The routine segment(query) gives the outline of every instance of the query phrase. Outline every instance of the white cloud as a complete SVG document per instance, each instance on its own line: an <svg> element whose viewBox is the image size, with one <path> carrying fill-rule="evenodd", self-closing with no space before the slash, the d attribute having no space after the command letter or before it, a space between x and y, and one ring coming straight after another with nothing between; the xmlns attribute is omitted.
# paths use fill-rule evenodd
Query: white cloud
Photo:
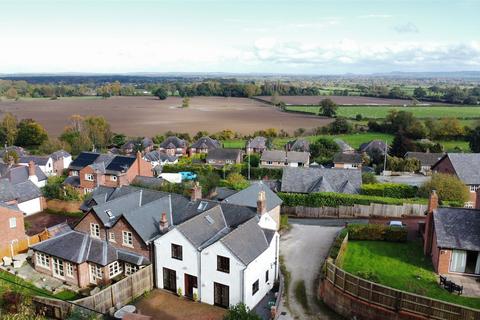
<svg viewBox="0 0 480 320"><path fill-rule="evenodd" d="M362 15L358 16L358 18L363 19L388 19L393 17L393 15L387 14L369 14L367 15Z"/></svg>
<svg viewBox="0 0 480 320"><path fill-rule="evenodd" d="M419 31L418 27L413 23L411 22L407 22L407 23L394 26L394 30L398 32L399 33L418 33Z"/></svg>

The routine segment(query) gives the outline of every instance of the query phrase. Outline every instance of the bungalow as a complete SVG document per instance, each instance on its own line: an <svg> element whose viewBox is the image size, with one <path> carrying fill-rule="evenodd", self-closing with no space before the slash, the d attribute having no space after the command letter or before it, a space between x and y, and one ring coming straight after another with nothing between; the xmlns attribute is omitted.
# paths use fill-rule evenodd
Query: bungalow
<svg viewBox="0 0 480 320"><path fill-rule="evenodd" d="M283 171L281 186L281 191L284 192L301 193L324 192L333 192L351 194L357 194L359 193L362 182L361 170L353 170L334 168L329 169L323 168L301 168L285 167Z"/></svg>
<svg viewBox="0 0 480 320"><path fill-rule="evenodd" d="M95 152L83 152L69 165L69 176L64 182L65 185L70 185L76 188L82 193L86 194L92 192L97 186L104 186L117 187L130 184L137 175L146 176L153 176L151 165L141 157L140 151L136 157L94 153Z"/></svg>
<svg viewBox="0 0 480 320"><path fill-rule="evenodd" d="M246 152L249 153L261 153L267 150L267 138L261 136L257 136L252 139L249 140L246 145Z"/></svg>
<svg viewBox="0 0 480 320"><path fill-rule="evenodd" d="M348 153L340 152L335 154L333 160L334 166L335 168L354 169L361 169L362 165L362 157L360 154L356 153Z"/></svg>
<svg viewBox="0 0 480 320"><path fill-rule="evenodd" d="M420 161L420 165L421 167L420 172L425 175L430 175L431 173L431 167L439 161L444 155L444 153L432 153L426 152L428 153L420 152L407 152L404 157L407 159L416 159Z"/></svg>
<svg viewBox="0 0 480 320"><path fill-rule="evenodd" d="M307 152L287 151L277 150L265 150L262 154L260 161L260 166L266 168L293 167L309 167L309 162L310 154Z"/></svg>
<svg viewBox="0 0 480 320"><path fill-rule="evenodd" d="M221 144L218 141L211 138L207 136L205 136L196 141L195 143L191 145L189 149L189 153L190 155L199 154L207 154L212 150L221 148Z"/></svg>
<svg viewBox="0 0 480 320"><path fill-rule="evenodd" d="M369 142L361 144L359 150L361 153L365 153L369 155L375 154L384 155L387 149L388 149L387 145L384 141L378 140L373 140Z"/></svg>
<svg viewBox="0 0 480 320"><path fill-rule="evenodd" d="M60 150L55 152L54 152L49 156L52 158L53 162L53 173L57 175L62 175L65 169L66 170L67 169L72 161L72 157L69 153L64 150Z"/></svg>
<svg viewBox="0 0 480 320"><path fill-rule="evenodd" d="M175 136L169 136L161 143L159 147L159 151L164 152L169 155L171 156L175 156L180 157L186 155L187 151L187 143L186 141Z"/></svg>
<svg viewBox="0 0 480 320"><path fill-rule="evenodd" d="M258 213L246 210L251 214L243 214L245 209L240 206L235 206L204 201L199 203L199 211L201 206L211 206L206 210L181 224L170 226L166 217L163 220L163 227L169 231L154 241L155 245L156 286L202 302L227 308L238 303L244 303L247 307L252 308L273 288L274 283L278 278L279 235L276 231L264 227L263 223L265 215L265 199L259 196Z"/></svg>
<svg viewBox="0 0 480 320"><path fill-rule="evenodd" d="M222 166L230 164L239 164L242 162L242 158L243 152L239 149L226 149L221 148L217 149L214 149L209 152L206 158L206 163L215 166Z"/></svg>
<svg viewBox="0 0 480 320"><path fill-rule="evenodd" d="M476 207L476 192L480 187L480 153L462 154L464 153L449 153L446 154L432 166L432 171L442 173L456 175L469 189L470 193L470 197L464 206L468 208L472 208Z"/></svg>
<svg viewBox="0 0 480 320"><path fill-rule="evenodd" d="M42 170L45 175L50 176L54 174L53 159L49 156L23 156L19 158L18 163L19 165L28 166L30 162L32 162L37 165Z"/></svg>
<svg viewBox="0 0 480 320"><path fill-rule="evenodd" d="M455 274L480 275L480 205L477 209L459 208L438 208L438 196L434 191L430 196L424 235L424 253L431 258L435 271L440 274L447 274L451 273ZM478 203L480 203L480 192L477 192Z"/></svg>
<svg viewBox="0 0 480 320"><path fill-rule="evenodd" d="M304 152L308 152L310 151L309 148L310 145L308 141L304 139L294 139L296 140L289 141L285 146L285 150L288 151Z"/></svg>

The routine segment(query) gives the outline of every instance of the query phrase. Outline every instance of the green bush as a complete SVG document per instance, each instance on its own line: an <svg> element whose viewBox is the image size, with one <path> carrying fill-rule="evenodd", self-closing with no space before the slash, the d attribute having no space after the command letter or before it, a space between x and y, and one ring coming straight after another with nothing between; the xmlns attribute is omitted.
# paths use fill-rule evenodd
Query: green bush
<svg viewBox="0 0 480 320"><path fill-rule="evenodd" d="M417 187L412 186L404 184L392 183L375 183L373 184L363 184L361 188L361 194L365 195L374 196L379 196L404 199L405 198L414 198L417 193Z"/></svg>
<svg viewBox="0 0 480 320"><path fill-rule="evenodd" d="M330 249L329 253L329 257L335 260L337 257L339 253L339 251L343 242L343 241L348 233L348 229L347 228L343 228L345 229L342 229L335 239Z"/></svg>
<svg viewBox="0 0 480 320"><path fill-rule="evenodd" d="M365 184L371 184L378 183L378 179L377 181L375 174L370 172L364 172L366 173L362 173L362 183Z"/></svg>
<svg viewBox="0 0 480 320"><path fill-rule="evenodd" d="M429 181L423 184L419 189L419 195L424 197L428 197L432 191L432 190L436 190L440 201L450 201L463 202L467 201L469 197L469 193L468 189L465 185L460 179L453 175L440 173L434 173Z"/></svg>
<svg viewBox="0 0 480 320"><path fill-rule="evenodd" d="M47 183L43 188L42 186L42 192L45 197L49 199L57 199L67 201L74 201L83 200L83 195L81 195L79 191L73 187L69 185L62 186L62 184L66 177L64 176L53 176L48 178Z"/></svg>
<svg viewBox="0 0 480 320"><path fill-rule="evenodd" d="M352 224L347 227L348 231L349 240L357 240L380 241L399 242L403 242L407 240L407 234L408 232L406 228L398 227L391 227L386 225L372 224Z"/></svg>
<svg viewBox="0 0 480 320"><path fill-rule="evenodd" d="M283 200L283 205L292 207L295 206L320 207L325 206L329 207L348 206L352 206L356 204L369 205L373 203L396 205L401 205L404 203L415 203L426 204L428 199L403 199L383 197L376 196L360 195L344 194L328 192L312 193L308 194L286 193L280 193L276 194Z"/></svg>

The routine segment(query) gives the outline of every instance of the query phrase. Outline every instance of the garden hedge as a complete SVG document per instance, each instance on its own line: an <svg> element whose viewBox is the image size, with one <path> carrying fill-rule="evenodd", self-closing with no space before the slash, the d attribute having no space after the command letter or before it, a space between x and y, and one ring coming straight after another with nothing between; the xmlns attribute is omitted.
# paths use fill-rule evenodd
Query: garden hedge
<svg viewBox="0 0 480 320"><path fill-rule="evenodd" d="M397 227L391 227L386 225L372 224L352 224L347 226L348 232L349 240L361 240L380 241L399 242L403 242L407 240L407 235L408 233L407 228Z"/></svg>
<svg viewBox="0 0 480 320"><path fill-rule="evenodd" d="M365 195L374 196L379 196L404 199L405 198L412 198L416 197L418 188L410 185L394 183L376 183L372 184L363 184L361 188L361 194Z"/></svg>
<svg viewBox="0 0 480 320"><path fill-rule="evenodd" d="M352 206L356 204L365 205L369 205L373 203L396 205L402 205L405 203L415 203L426 204L428 199L404 199L383 197L352 194L344 194L328 192L312 193L308 194L290 193L283 193L281 192L277 194L283 201L283 205L292 207L297 206L316 207L320 207L324 206L329 207L348 206Z"/></svg>

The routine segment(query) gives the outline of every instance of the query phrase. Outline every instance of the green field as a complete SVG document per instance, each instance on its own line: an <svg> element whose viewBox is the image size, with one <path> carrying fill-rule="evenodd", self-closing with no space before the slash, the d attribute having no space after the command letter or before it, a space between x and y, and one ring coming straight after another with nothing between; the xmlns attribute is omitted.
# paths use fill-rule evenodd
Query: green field
<svg viewBox="0 0 480 320"><path fill-rule="evenodd" d="M336 115L354 119L357 114L361 114L363 118L373 118L378 119L385 118L389 111L393 109L409 111L419 118L438 118L451 117L465 119L473 119L480 118L480 106L468 106L452 105L450 106L410 106L406 107L400 106L339 106L337 114ZM298 111L318 114L320 108L316 106L287 106L287 110L294 111Z"/></svg>
<svg viewBox="0 0 480 320"><path fill-rule="evenodd" d="M471 298L452 294L440 287L430 259L423 254L423 249L421 241L402 243L397 243L381 241L349 241L344 257L343 263L341 267L348 272L364 277L368 276L369 280L398 289L453 303L459 304L478 309L480 308L480 298Z"/></svg>
<svg viewBox="0 0 480 320"><path fill-rule="evenodd" d="M380 140L387 141L388 144L391 144L393 140L393 135L389 134L365 132L366 133L359 133L340 135L321 135L300 137L312 142L321 137L332 138L339 138L357 150L361 144L373 140ZM452 152L459 148L465 152L469 152L470 148L468 142L464 141L435 141L443 145L446 151ZM224 148L244 149L246 141L240 139L238 140L228 140L223 142ZM274 149L284 149L285 144L289 141L296 139L291 137L289 138L274 138L273 141Z"/></svg>

